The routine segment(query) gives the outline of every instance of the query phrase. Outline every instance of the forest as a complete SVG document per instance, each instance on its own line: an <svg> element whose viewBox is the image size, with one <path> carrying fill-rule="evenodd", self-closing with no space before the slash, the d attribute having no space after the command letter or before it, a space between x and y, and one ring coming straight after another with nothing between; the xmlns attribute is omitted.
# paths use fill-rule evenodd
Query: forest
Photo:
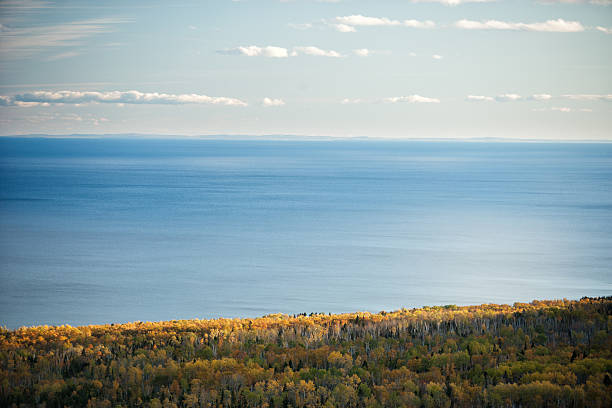
<svg viewBox="0 0 612 408"><path fill-rule="evenodd" d="M612 297L575 300L536 301L511 305L488 304L462 307L450 305L376 313L273 315L252 319L182 320L162 322L144 322L76 327L66 326L25 327L16 330L0 329L0 407L11 407L395 407L612 407Z"/></svg>

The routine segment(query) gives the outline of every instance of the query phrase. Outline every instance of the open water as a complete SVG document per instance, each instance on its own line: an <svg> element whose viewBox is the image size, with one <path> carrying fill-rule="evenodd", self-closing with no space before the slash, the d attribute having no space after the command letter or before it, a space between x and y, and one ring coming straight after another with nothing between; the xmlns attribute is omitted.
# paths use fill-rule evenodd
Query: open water
<svg viewBox="0 0 612 408"><path fill-rule="evenodd" d="M376 311L428 305L498 303L612 294L612 144L353 141L101 140L7 139L0 139L0 324L12 328L24 325L59 324L79 325L117 322L222 317L252 317L272 313Z"/></svg>

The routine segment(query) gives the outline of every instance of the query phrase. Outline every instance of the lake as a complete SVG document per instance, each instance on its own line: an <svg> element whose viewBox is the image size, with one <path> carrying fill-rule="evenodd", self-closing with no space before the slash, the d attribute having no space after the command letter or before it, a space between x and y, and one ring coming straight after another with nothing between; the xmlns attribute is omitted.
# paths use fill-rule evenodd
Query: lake
<svg viewBox="0 0 612 408"><path fill-rule="evenodd" d="M63 324L75 325L220 317L253 317L271 313L377 311L428 305L497 303L612 295L612 144L580 143L517 143L370 141L275 141L115 139L32 139L0 138L0 324L13 329L22 325Z"/></svg>

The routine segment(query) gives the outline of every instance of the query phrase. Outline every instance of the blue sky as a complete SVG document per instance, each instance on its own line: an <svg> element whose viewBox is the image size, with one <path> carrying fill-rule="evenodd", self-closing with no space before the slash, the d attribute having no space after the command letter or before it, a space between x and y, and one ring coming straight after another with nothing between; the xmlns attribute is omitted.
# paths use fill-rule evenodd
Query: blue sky
<svg viewBox="0 0 612 408"><path fill-rule="evenodd" d="M140 133L178 135L214 135L219 134L410 138L470 138L493 137L521 139L612 139L612 0L471 0L323 0L93 1L0 1L0 134Z"/></svg>

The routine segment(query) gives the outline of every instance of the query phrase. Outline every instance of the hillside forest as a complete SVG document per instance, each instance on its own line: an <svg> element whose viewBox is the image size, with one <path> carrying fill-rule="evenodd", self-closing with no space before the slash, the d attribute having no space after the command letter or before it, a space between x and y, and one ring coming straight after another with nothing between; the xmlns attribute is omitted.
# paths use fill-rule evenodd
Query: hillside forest
<svg viewBox="0 0 612 408"><path fill-rule="evenodd" d="M377 313L270 315L253 319L185 320L151 323L145 322L77 327L63 326L26 327L15 330L0 329L0 407L226 407L572 407L612 407L612 297L571 300L539 301L509 305L490 304L462 307L451 305Z"/></svg>

